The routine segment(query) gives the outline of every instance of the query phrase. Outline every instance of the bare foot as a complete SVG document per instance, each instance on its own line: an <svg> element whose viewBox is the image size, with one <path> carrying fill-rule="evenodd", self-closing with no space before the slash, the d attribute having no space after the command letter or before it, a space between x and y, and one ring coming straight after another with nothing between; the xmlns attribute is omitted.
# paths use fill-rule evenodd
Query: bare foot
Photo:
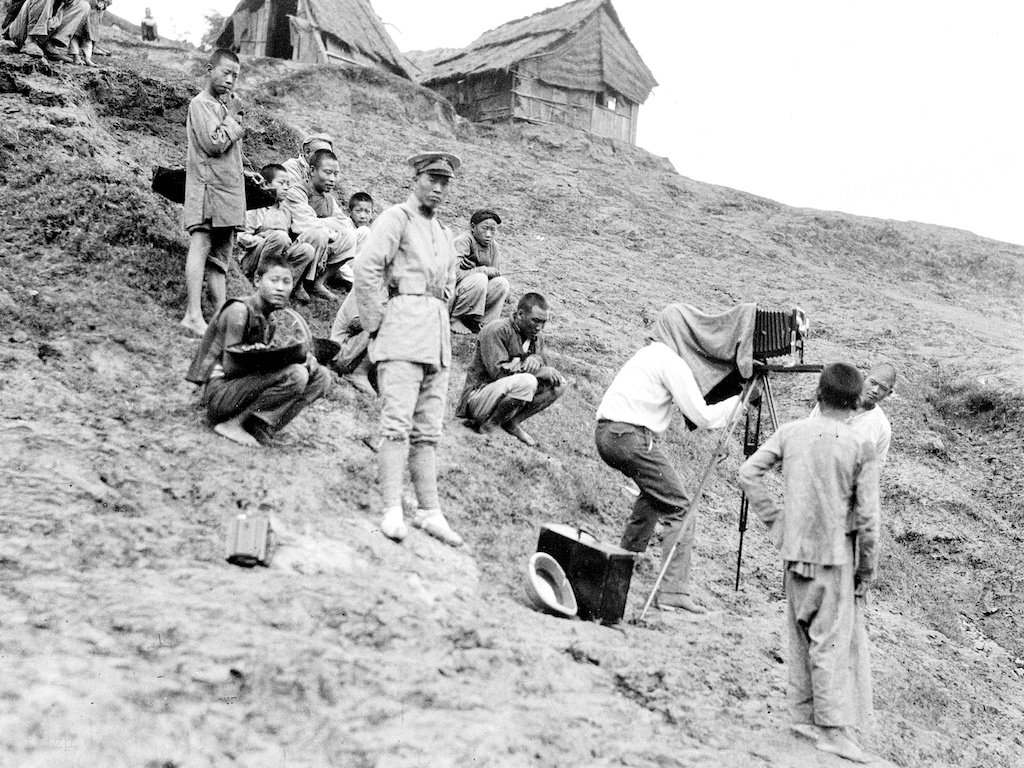
<svg viewBox="0 0 1024 768"><path fill-rule="evenodd" d="M204 336L207 329L207 324L201 317L197 320L186 316L180 322L181 326L195 335L200 337Z"/></svg>
<svg viewBox="0 0 1024 768"><path fill-rule="evenodd" d="M537 441L517 423L512 422L508 422L501 425L502 429L522 442L529 446L533 447L537 445Z"/></svg>
<svg viewBox="0 0 1024 768"><path fill-rule="evenodd" d="M241 417L236 417L226 421L213 425L213 429L216 433L242 445L252 447L259 447L259 443L255 437L244 429L241 424Z"/></svg>
<svg viewBox="0 0 1024 768"><path fill-rule="evenodd" d="M333 301L337 300L337 295L328 289L321 283L313 283L310 287L308 292L310 296Z"/></svg>
<svg viewBox="0 0 1024 768"><path fill-rule="evenodd" d="M475 332L458 319L453 319L450 325L452 333L458 335L471 335Z"/></svg>
<svg viewBox="0 0 1024 768"><path fill-rule="evenodd" d="M310 297L308 293L301 283L294 288L291 298L297 302L304 304L309 303Z"/></svg>

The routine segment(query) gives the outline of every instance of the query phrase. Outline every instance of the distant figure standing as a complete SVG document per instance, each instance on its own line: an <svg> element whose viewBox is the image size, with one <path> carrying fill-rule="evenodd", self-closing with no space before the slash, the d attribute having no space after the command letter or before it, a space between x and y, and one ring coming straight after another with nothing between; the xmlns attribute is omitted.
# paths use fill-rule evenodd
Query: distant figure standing
<svg viewBox="0 0 1024 768"><path fill-rule="evenodd" d="M436 472L436 446L441 436L451 364L451 337L447 305L455 286L456 258L450 234L438 221L436 212L448 195L449 184L461 161L453 154L432 151L408 158L414 170L412 192L407 201L382 211L355 262L355 288L360 324L370 338L369 359L375 365L381 403L381 443L378 453L379 480L384 501L380 532L398 542L408 535L402 507L403 473L408 463L419 507L413 524L454 547L462 544L462 538L452 530L440 508Z"/></svg>
<svg viewBox="0 0 1024 768"><path fill-rule="evenodd" d="M233 91L241 69L237 55L227 49L216 49L207 64L207 86L190 103L186 127L187 138L186 179L184 210L184 225L191 236L185 271L187 306L181 325L198 336L205 334L207 325L202 314L201 301L204 275L209 270L209 286L214 302L215 313L224 304L226 291L226 273L235 241L236 230L245 227L246 203L241 141L245 131L237 119L242 114L242 102Z"/></svg>
<svg viewBox="0 0 1024 768"><path fill-rule="evenodd" d="M827 366L821 375L818 388L819 416L782 425L739 469L739 481L755 513L768 527L769 536L783 558L789 641L788 684L787 696L794 732L816 740L818 748L856 762L868 762L868 758L845 730L858 721L852 660L856 598L865 596L874 580L878 561L879 512L878 489L879 465L874 446L858 435L848 422L861 394L864 380L854 366L840 363ZM779 510L764 485L765 473L781 462L786 502Z"/></svg>
<svg viewBox="0 0 1024 768"><path fill-rule="evenodd" d="M37 45L46 59L56 62L72 62L67 53L71 41L88 18L90 7L88 0L26 0L15 16L0 33L12 41L19 51L30 42Z"/></svg>
<svg viewBox="0 0 1024 768"><path fill-rule="evenodd" d="M140 24L143 41L154 41L158 40L157 25L150 8L146 8L144 17Z"/></svg>

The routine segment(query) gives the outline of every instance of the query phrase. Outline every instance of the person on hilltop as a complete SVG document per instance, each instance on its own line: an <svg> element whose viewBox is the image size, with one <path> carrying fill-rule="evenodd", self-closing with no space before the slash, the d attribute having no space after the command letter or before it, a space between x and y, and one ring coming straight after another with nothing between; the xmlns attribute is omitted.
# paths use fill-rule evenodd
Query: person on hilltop
<svg viewBox="0 0 1024 768"><path fill-rule="evenodd" d="M474 355L455 415L465 418L481 432L489 432L498 426L530 447L538 442L522 428L522 422L550 406L563 394L566 383L560 373L548 364L544 356L544 339L542 332L549 316L546 299L538 293L527 293L520 300L514 314L509 318L498 319L485 326L479 334Z"/></svg>
<svg viewBox="0 0 1024 768"><path fill-rule="evenodd" d="M249 372L236 367L226 350L239 345L268 344L271 340L271 327L268 319L272 312L285 307L292 290L292 266L282 255L274 254L262 257L257 267L254 295L228 301L211 322L190 365L186 379L202 386L202 401L215 432L237 443L248 446L273 444L276 433L283 428L304 408L325 394L330 388L331 376L309 353L304 363L289 364L270 372Z"/></svg>
<svg viewBox="0 0 1024 768"><path fill-rule="evenodd" d="M153 16L150 8L145 8L145 13L144 17L140 23L141 35L143 41L151 42L158 40L157 24Z"/></svg>
<svg viewBox="0 0 1024 768"><path fill-rule="evenodd" d="M55 62L73 62L68 55L69 45L83 24L87 24L90 11L90 0L25 0L19 7L17 2L11 3L10 10L14 17L8 15L0 32L0 36L5 37L14 43L16 50L20 50L30 44L36 45L47 60Z"/></svg>
<svg viewBox="0 0 1024 768"><path fill-rule="evenodd" d="M377 454L383 505L380 532L399 543L408 535L402 507L403 474L407 461L419 505L413 524L454 547L462 544L462 538L450 526L440 508L436 472L436 448L441 436L451 364L451 336L447 306L455 287L456 260L450 233L438 221L437 212L447 197L460 158L447 152L425 152L410 157L407 162L413 167L412 191L406 202L387 208L377 219L366 242L355 261L355 292L361 325L370 337L369 359L375 366L381 405L380 431L382 440Z"/></svg>
<svg viewBox="0 0 1024 768"><path fill-rule="evenodd" d="M241 70L237 54L225 49L216 49L207 63L207 86L190 102L186 125L187 143L184 224L190 236L185 272L187 304L181 325L198 336L206 333L207 325L202 314L201 302L204 273L209 273L209 285L216 313L224 303L226 292L226 270L233 251L236 230L245 227L246 206L242 143L245 130L238 120L243 111L242 100L233 92Z"/></svg>
<svg viewBox="0 0 1024 768"><path fill-rule="evenodd" d="M284 206L291 217L292 232L305 242L313 244L317 257L315 278L306 290L311 296L332 300L338 297L325 286L329 279L341 279L351 285L351 260L355 257L356 236L351 222L333 195L340 171L340 165L334 153L328 149L319 149L311 155L309 176L304 182L291 184L285 197Z"/></svg>
<svg viewBox="0 0 1024 768"><path fill-rule="evenodd" d="M617 373L598 407L595 439L598 452L603 461L635 482L640 490L620 543L621 548L635 552L644 552L659 520L663 526L662 556L667 558L675 544L676 550L666 569L657 598L659 608L684 610L696 614L706 613L690 596L690 572L696 520L690 513L690 497L674 467L658 444L658 439L669 427L675 405L689 422L699 428L721 428L727 425L730 415L741 400L735 395L713 404L706 403L693 366L697 365L682 356L688 352L681 341L689 331L687 321L693 310L685 305L671 305L660 312L651 334L649 344L637 352ZM736 334L726 333L721 347L736 350ZM749 305L749 326L753 326L753 305ZM755 382L751 396L755 400L760 390Z"/></svg>
<svg viewBox="0 0 1024 768"><path fill-rule="evenodd" d="M879 526L879 463L874 444L860 436L849 423L863 388L863 377L853 366L839 363L827 366L821 374L817 392L819 415L783 425L739 468L739 481L755 513L768 527L769 537L779 550L783 560L789 642L788 702L793 731L816 741L818 748L856 762L868 762L868 758L846 730L857 723L857 707L852 658L856 600L866 597L877 571ZM781 462L785 501L780 511L763 483L768 471Z"/></svg>
<svg viewBox="0 0 1024 768"><path fill-rule="evenodd" d="M260 259L274 255L283 256L292 268L294 286L292 298L301 302L309 302L309 296L303 284L305 282L311 285L315 277L316 255L314 245L302 238L293 242L290 235L292 220L289 210L282 205L290 181L286 170L279 164L268 164L261 169L260 173L269 189L277 196L274 205L247 211L245 229L236 236L241 249L240 267L244 275L251 280L255 277Z"/></svg>
<svg viewBox="0 0 1024 768"><path fill-rule="evenodd" d="M500 317L510 290L509 280L501 275L499 247L495 239L497 227L502 221L497 213L490 210L478 210L470 217L470 229L455 237L454 244L459 261L456 287L451 309L452 331L457 334L471 334Z"/></svg>
<svg viewBox="0 0 1024 768"><path fill-rule="evenodd" d="M311 167L310 162L314 154L321 149L334 150L334 139L326 133L315 133L307 136L300 145L298 155L282 162L289 175L290 183L297 184L302 184L308 179Z"/></svg>

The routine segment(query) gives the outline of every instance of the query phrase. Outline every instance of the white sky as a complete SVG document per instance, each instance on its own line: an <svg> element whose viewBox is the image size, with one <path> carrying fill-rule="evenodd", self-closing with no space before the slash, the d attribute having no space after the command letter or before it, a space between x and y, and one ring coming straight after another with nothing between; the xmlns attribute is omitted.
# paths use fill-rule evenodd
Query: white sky
<svg viewBox="0 0 1024 768"><path fill-rule="evenodd" d="M1018 36L1024 25L1024 4L1006 1L967 3L944 0L863 0L855 3L794 0L721 0L712 2L653 0L612 0L628 34L660 84L640 110L638 145L669 158L682 175L762 195L787 204L953 226L1024 245L1024 224L1018 187L1024 177L1023 110L1019 80L1024 68L1024 48ZM474 0L370 0L401 50L465 46L490 27L561 3L557 0L520 0L492 5ZM180 0L163 6L155 0L114 0L111 11L137 23L147 5L152 8L162 35L198 40L210 9L230 14L237 0Z"/></svg>

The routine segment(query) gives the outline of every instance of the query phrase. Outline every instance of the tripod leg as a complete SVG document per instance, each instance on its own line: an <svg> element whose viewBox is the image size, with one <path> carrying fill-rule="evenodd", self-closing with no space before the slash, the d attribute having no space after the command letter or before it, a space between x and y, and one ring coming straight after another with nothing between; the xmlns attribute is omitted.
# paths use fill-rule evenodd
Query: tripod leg
<svg viewBox="0 0 1024 768"><path fill-rule="evenodd" d="M739 527L739 540L737 556L735 582L734 591L738 591L740 583L744 536L747 525L749 506L749 500L744 493L741 497L741 501Z"/></svg>
<svg viewBox="0 0 1024 768"><path fill-rule="evenodd" d="M773 431L777 431L779 427L779 423L774 399L769 377L766 375L763 376L763 395L767 400L769 416Z"/></svg>
<svg viewBox="0 0 1024 768"><path fill-rule="evenodd" d="M689 517L695 515L698 508L708 481L716 466L720 463L719 458L725 443L731 436L738 422L739 415L748 404L752 390L750 382L745 387L741 398L734 408L724 429L720 439L703 474L700 482L693 496L688 512ZM650 594L635 622L643 621L664 578L678 545L678 538L664 559L664 563Z"/></svg>

